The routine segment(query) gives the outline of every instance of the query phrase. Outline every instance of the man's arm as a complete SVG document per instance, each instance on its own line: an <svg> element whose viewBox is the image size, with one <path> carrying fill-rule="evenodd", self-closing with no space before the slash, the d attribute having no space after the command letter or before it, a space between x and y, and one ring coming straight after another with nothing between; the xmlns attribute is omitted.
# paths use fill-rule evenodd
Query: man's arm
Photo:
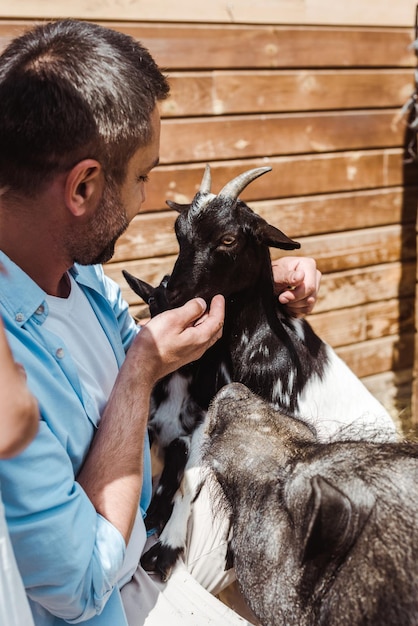
<svg viewBox="0 0 418 626"><path fill-rule="evenodd" d="M88 455L78 477L78 481L88 495L96 510L120 531L126 543L129 539L137 511L142 485L143 460L141 456L147 427L150 395L156 381L179 367L200 357L221 335L224 317L224 299L220 296L215 296L209 312L205 313L206 305L202 299L195 299L176 309L162 313L151 320L140 332L129 349L104 412Z"/></svg>

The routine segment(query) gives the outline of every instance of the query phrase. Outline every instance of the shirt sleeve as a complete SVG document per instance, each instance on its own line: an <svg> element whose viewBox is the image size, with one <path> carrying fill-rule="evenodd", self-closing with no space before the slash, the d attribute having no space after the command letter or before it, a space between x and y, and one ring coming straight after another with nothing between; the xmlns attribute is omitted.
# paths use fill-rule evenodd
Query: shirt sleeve
<svg viewBox="0 0 418 626"><path fill-rule="evenodd" d="M13 459L1 462L1 481L9 528L17 562L29 597L54 615L70 622L84 621L101 612L116 583L126 550L124 539L116 528L96 512L82 488L75 480L72 466L67 453L45 422L41 421L39 434L23 453Z"/></svg>
<svg viewBox="0 0 418 626"><path fill-rule="evenodd" d="M140 328L135 322L130 313L128 304L122 296L121 290L118 284L106 275L101 265L92 266L92 270L96 272L97 278L102 290L102 294L110 305L112 307L113 313L117 321L120 335L126 353L128 349Z"/></svg>
<svg viewBox="0 0 418 626"><path fill-rule="evenodd" d="M122 339L123 348L126 353L135 337L140 330L140 326L136 324L129 311L129 307L126 301L123 299L119 285L105 274L101 265L98 265L87 268L91 271L95 273L96 285L96 289L100 289L100 293L104 297L104 301L111 306L113 315L117 321L118 327L118 337ZM140 501L140 506L143 517L144 517L151 500L152 492L152 475L150 449L148 434L146 432L144 447L143 483ZM98 308L103 310L103 304Z"/></svg>
<svg viewBox="0 0 418 626"><path fill-rule="evenodd" d="M3 308L3 314L10 345L17 361L25 366L29 387L38 400L42 418L39 431L33 442L18 457L0 462L0 479L7 521L16 558L27 593L39 615L45 611L70 623L84 622L109 609L107 600L112 601L126 553L124 538L115 527L96 512L88 497L75 478L89 449L97 421L90 417L85 407L76 368L69 354L60 355L60 339L45 329L42 321L34 313L22 324L16 323L15 316ZM82 267L79 278L121 365L126 352L137 333L137 328L115 282L104 278L102 268ZM150 477L149 447L145 441L144 491L141 496L141 509L146 510L149 499Z"/></svg>

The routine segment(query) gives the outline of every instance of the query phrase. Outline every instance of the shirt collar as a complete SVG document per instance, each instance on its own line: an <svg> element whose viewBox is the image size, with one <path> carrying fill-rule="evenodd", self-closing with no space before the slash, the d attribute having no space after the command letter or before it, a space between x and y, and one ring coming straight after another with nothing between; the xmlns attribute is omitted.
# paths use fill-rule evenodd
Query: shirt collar
<svg viewBox="0 0 418 626"><path fill-rule="evenodd" d="M45 301L45 292L18 266L12 261L9 258L4 252L0 251L0 261L4 267L5 272L0 274L0 301L2 306L15 320L19 325L23 325Z"/></svg>
<svg viewBox="0 0 418 626"><path fill-rule="evenodd" d="M17 323L22 326L35 312L39 312L41 307L47 311L46 297L47 293L43 290L17 265L3 252L0 249L0 263L5 267L5 273L0 272L0 304ZM97 277L94 271L94 266L78 267L75 263L69 271L77 283L81 285L97 291ZM37 317L39 322L43 319L43 314Z"/></svg>

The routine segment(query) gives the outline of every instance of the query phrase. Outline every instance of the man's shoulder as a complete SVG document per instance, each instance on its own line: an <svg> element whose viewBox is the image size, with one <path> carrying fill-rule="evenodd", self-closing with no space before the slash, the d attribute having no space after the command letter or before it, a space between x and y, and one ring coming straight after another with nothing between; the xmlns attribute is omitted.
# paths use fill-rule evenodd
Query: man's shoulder
<svg viewBox="0 0 418 626"><path fill-rule="evenodd" d="M42 289L18 266L14 263L0 250L0 261L3 270L0 274L0 309L3 316L9 316L15 320L19 324L24 323L42 303L45 295Z"/></svg>

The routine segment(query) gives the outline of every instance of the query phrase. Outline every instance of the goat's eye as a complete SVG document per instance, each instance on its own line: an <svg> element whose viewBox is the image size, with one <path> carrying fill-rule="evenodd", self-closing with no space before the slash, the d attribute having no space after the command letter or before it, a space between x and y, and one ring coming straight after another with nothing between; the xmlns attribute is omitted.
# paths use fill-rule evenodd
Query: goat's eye
<svg viewBox="0 0 418 626"><path fill-rule="evenodd" d="M230 235L225 235L221 241L221 244L226 246L230 246L235 243L236 240L234 236Z"/></svg>

